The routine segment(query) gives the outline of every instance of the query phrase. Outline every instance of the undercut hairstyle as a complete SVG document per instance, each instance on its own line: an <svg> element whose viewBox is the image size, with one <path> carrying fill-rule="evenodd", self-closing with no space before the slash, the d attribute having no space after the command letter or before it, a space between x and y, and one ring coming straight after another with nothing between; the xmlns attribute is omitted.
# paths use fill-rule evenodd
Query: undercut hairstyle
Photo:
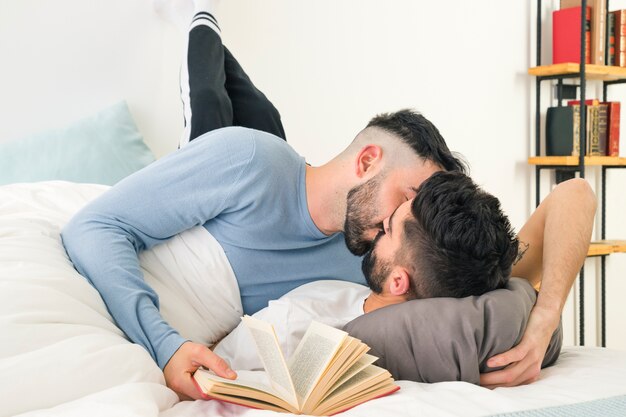
<svg viewBox="0 0 626 417"><path fill-rule="evenodd" d="M411 273L411 291L414 298L449 297L465 297L480 294L506 286L518 251L518 242L507 216L502 212L499 199L482 190L467 176L459 172L439 171L422 183L411 206L411 214L405 222L402 248L396 255L396 262L405 266Z"/></svg>
<svg viewBox="0 0 626 417"><path fill-rule="evenodd" d="M399 138L414 150L416 154L425 159L434 162L446 171L454 171L463 173L467 173L467 166L461 159L453 154L449 149L444 139L436 127L431 122L418 112L410 109L404 109L393 113L383 113L378 115L371 119L366 128L375 127L382 129Z"/></svg>

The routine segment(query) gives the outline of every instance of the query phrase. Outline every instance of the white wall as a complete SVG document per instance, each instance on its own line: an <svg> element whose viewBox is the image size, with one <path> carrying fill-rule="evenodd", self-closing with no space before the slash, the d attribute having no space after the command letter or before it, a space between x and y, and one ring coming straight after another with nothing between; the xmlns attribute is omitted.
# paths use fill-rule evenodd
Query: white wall
<svg viewBox="0 0 626 417"><path fill-rule="evenodd" d="M230 0L222 2L219 15L224 41L258 85L281 111L289 142L313 164L323 163L348 144L375 113L409 107L418 109L437 125L451 148L463 154L471 165L473 178L500 199L513 224L519 229L527 218L534 202L532 169L525 162L530 153L532 79L525 72L534 61L529 30L534 2L483 0L420 1L408 0L381 1L367 0ZM153 13L150 0L0 0L0 142L68 122L125 97L147 143L159 157L176 148L182 122L177 82L182 36ZM625 264L610 260L609 277L618 284ZM626 310L617 300L608 302L611 317L623 317ZM623 324L613 319L609 324L615 327ZM616 209L625 203L611 200Z"/></svg>
<svg viewBox="0 0 626 417"><path fill-rule="evenodd" d="M258 2L249 0L223 2L222 7L222 26L225 41L257 83L275 103L282 113L289 141L314 164L324 162L346 145L375 113L409 107L418 109L437 125L451 148L460 152L470 161L474 178L499 197L515 225L521 225L528 214L529 178L525 160L528 154L528 87L530 80L525 75L528 64L528 7L521 2L473 1L424 2L410 1L284 1ZM515 20L501 17L516 16Z"/></svg>
<svg viewBox="0 0 626 417"><path fill-rule="evenodd" d="M179 48L175 32L154 14L150 0L112 0L108 1L80 0L0 0L0 142L22 137L27 134L59 126L95 112L122 99L127 100L136 121L147 142L157 155L162 155L176 148L176 139L179 134L178 125L182 119L176 86Z"/></svg>

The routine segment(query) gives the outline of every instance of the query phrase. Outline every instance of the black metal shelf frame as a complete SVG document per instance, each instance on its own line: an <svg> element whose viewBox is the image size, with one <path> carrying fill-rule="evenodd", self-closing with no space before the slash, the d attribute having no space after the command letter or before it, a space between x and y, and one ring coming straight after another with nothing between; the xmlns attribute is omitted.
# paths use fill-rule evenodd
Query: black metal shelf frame
<svg viewBox="0 0 626 417"><path fill-rule="evenodd" d="M548 169L555 170L557 183L569 178L573 178L578 171L580 179L585 177L586 122L586 91L585 20L587 0L581 0L581 12L580 67L578 73L570 74L560 74L536 77L535 124L535 155L540 157L541 145L541 81L558 80L557 96L558 106L562 105L563 79L580 78L580 134L579 138L580 148L578 165L574 166L546 165L536 165L535 169L536 191L536 207L540 204L541 198L540 189L541 169ZM606 347L606 255L599 255L601 260L600 305L601 311L601 346ZM607 169L613 169L626 168L626 166L611 166L603 165L601 180L601 240L606 239L606 185ZM579 274L579 342L581 346L585 344L584 325L585 317L584 298L585 294L584 285L584 263ZM542 0L537 0L537 14L536 67L541 66L541 37L542 15ZM619 80L603 81L603 101L607 101L607 95L608 85L626 84L626 79ZM608 22L609 1L606 0L607 17L604 21ZM608 23L607 30L606 39L608 39ZM607 47L605 53L609 54Z"/></svg>

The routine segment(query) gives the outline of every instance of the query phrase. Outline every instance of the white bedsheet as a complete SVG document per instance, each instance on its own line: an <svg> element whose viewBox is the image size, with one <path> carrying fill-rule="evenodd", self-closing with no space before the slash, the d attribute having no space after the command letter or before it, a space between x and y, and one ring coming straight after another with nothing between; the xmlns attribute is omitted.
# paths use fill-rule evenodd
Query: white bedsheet
<svg viewBox="0 0 626 417"><path fill-rule="evenodd" d="M97 292L74 270L61 245L58 231L71 215L86 202L100 194L106 188L92 185L49 182L0 187L0 398L0 416L23 414L30 416L230 416L261 416L273 413L212 401L178 402L176 395L165 386L162 373L142 347L129 343L113 322ZM455 415L474 416L570 403L626 394L626 352L595 348L565 348L556 366L543 371L541 379L532 385L492 391L465 383L420 384L400 380L402 389L393 395L364 404L342 414L348 416L451 416Z"/></svg>

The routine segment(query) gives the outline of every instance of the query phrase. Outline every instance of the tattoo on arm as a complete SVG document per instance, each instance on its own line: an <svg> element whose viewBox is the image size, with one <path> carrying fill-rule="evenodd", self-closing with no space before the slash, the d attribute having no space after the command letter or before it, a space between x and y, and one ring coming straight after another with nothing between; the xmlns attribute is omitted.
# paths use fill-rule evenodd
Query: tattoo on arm
<svg viewBox="0 0 626 417"><path fill-rule="evenodd" d="M513 265L516 265L523 257L529 248L529 244L519 240L518 253L515 260L514 259Z"/></svg>

